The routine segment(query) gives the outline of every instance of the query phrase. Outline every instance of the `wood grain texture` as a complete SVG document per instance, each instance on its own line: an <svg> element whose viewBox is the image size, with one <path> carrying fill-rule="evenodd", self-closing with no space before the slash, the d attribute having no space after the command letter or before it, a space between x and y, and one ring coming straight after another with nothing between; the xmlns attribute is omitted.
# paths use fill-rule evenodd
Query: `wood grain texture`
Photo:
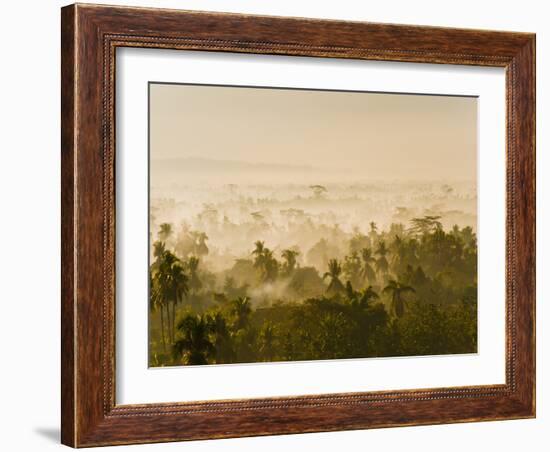
<svg viewBox="0 0 550 452"><path fill-rule="evenodd" d="M61 47L61 90L62 94L61 103L61 178L61 257L62 261L61 282L61 299L62 303L61 316L61 389L62 393L61 404L61 410L63 418L61 429L61 439L64 444L75 444L75 404L76 396L74 351L75 347L76 333L74 321L75 310L74 303L76 299L74 295L74 253L75 249L74 230L75 221L74 194L74 163L76 146L74 141L75 135L75 64L74 53L75 47L74 8L67 8L62 10Z"/></svg>
<svg viewBox="0 0 550 452"><path fill-rule="evenodd" d="M321 431L534 417L535 413L535 39L533 34L240 15L76 4L62 9L62 443L76 447ZM114 320L115 316L115 131L114 79L117 47L123 46L379 60L506 67L507 138L506 299L506 384L502 385L222 401L118 406L115 402Z"/></svg>

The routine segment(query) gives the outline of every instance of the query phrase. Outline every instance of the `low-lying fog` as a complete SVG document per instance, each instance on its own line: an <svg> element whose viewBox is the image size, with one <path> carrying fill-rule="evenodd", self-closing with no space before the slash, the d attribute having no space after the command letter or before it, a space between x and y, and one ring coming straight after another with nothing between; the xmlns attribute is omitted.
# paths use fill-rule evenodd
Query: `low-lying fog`
<svg viewBox="0 0 550 452"><path fill-rule="evenodd" d="M173 228L172 241L177 244L190 232L205 233L208 252L201 259L211 271L219 272L232 267L238 258L250 259L255 241L260 240L278 256L283 249L299 250L298 263L323 268L315 250L320 241L324 241L334 257L342 257L349 252L349 240L356 234L369 235L373 227L388 231L393 227L396 233L404 233L398 224L404 225L405 233L412 218L428 215L440 216L444 229L450 229L455 224L461 227L470 226L476 231L477 196L475 182L400 182L360 181L338 173L324 178L322 172L301 168L264 168L257 166L243 168L235 162L210 164L210 172L202 172L205 161L196 160L184 162L185 170L179 168L177 162L170 162L173 168L173 178L167 168L167 161L154 167L162 171L163 178L161 182L152 177L150 212L151 244L156 238L161 223L171 223ZM246 180L247 184L239 184L238 180Z"/></svg>

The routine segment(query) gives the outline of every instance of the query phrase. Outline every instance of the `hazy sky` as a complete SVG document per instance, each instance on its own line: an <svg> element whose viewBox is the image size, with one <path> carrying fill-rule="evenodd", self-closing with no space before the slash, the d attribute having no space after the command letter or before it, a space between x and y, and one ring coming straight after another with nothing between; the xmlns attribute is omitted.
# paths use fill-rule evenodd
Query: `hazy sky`
<svg viewBox="0 0 550 452"><path fill-rule="evenodd" d="M323 169L334 169L373 180L465 180L474 181L476 177L477 117L477 98L339 92L153 84L150 87L150 115L151 159L153 160L194 157L255 163L311 166Z"/></svg>

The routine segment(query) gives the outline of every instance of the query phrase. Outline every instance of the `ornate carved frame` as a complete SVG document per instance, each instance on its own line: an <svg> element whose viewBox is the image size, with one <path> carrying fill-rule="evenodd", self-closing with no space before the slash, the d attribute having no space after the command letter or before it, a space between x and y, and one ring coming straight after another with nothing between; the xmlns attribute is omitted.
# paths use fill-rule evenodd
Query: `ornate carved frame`
<svg viewBox="0 0 550 452"><path fill-rule="evenodd" d="M533 34L289 18L75 4L62 9L62 389L62 443L75 447L293 433L535 417L535 38ZM114 320L115 316L115 134L114 102L116 47L133 47L251 53L505 67L506 73L507 136L506 303L506 383L502 385L338 394L293 397L119 406L115 404Z"/></svg>

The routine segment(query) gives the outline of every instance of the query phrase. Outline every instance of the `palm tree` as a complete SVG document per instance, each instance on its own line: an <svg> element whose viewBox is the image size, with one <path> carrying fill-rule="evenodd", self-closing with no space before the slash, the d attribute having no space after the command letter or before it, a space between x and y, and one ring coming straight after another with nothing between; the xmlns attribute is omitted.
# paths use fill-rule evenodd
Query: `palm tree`
<svg viewBox="0 0 550 452"><path fill-rule="evenodd" d="M153 256L158 260L163 254L166 249L165 244L163 241L158 240L154 242L153 247Z"/></svg>
<svg viewBox="0 0 550 452"><path fill-rule="evenodd" d="M376 253L379 257L376 262L377 271L384 276L388 273L389 264L386 257L388 250L384 241L382 239L379 243Z"/></svg>
<svg viewBox="0 0 550 452"><path fill-rule="evenodd" d="M263 256L264 253L265 243L260 240L256 240L254 243L254 249L252 252L253 255L257 257L262 256Z"/></svg>
<svg viewBox="0 0 550 452"><path fill-rule="evenodd" d="M362 273L361 259L356 251L352 251L351 254L345 257L343 265L343 271L347 279L354 284L358 285L360 281L361 271Z"/></svg>
<svg viewBox="0 0 550 452"><path fill-rule="evenodd" d="M185 365L201 365L208 364L208 357L212 355L215 350L214 346L210 341L208 336L209 330L208 323L205 318L189 314L178 322L177 329L180 334L178 340L174 342L173 349L174 358L182 358Z"/></svg>
<svg viewBox="0 0 550 452"><path fill-rule="evenodd" d="M164 242L171 236L173 231L172 229L172 225L169 223L162 223L159 230L158 235L159 239Z"/></svg>
<svg viewBox="0 0 550 452"><path fill-rule="evenodd" d="M326 187L325 187L321 185L311 185L309 188L312 190L315 198L321 198L327 191Z"/></svg>
<svg viewBox="0 0 550 452"><path fill-rule="evenodd" d="M375 264L376 260L373 255L371 248L363 248L361 251L361 256L363 263L363 268L361 273L363 278L370 282L375 280L376 278L375 272L373 268L373 264Z"/></svg>
<svg viewBox="0 0 550 452"><path fill-rule="evenodd" d="M462 239L463 239L467 247L471 248L475 248L476 246L476 236L474 232L473 231L472 227L469 226L462 228L461 233Z"/></svg>
<svg viewBox="0 0 550 452"><path fill-rule="evenodd" d="M416 292L414 288L397 281L390 279L387 286L383 289L383 293L391 295L392 301L392 309L394 314L399 318L403 317L405 307L404 302L403 295L407 293L414 293Z"/></svg>
<svg viewBox="0 0 550 452"><path fill-rule="evenodd" d="M209 239L208 238L207 234L203 232L200 232L196 233L196 254L199 256L204 256L208 254L209 250L205 242Z"/></svg>
<svg viewBox="0 0 550 452"><path fill-rule="evenodd" d="M374 291L372 286L368 286L368 287L361 292L360 292L358 297L357 298L357 305L362 309L364 309L368 307L370 301L379 298L379 295Z"/></svg>
<svg viewBox="0 0 550 452"><path fill-rule="evenodd" d="M254 255L254 266L257 267L261 266L262 264L264 253L265 245L264 247L264 242L259 240L254 243L255 247L251 254Z"/></svg>
<svg viewBox="0 0 550 452"><path fill-rule="evenodd" d="M369 236L371 240L371 245L374 245L375 242L378 237L378 228L375 222L371 221L369 224L370 227Z"/></svg>
<svg viewBox="0 0 550 452"><path fill-rule="evenodd" d="M460 230L459 226L455 224L452 228L452 235L456 237L460 237Z"/></svg>
<svg viewBox="0 0 550 452"><path fill-rule="evenodd" d="M285 260L284 267L284 272L286 275L290 275L294 270L296 268L297 260L297 256L299 255L299 251L289 249L285 249L281 254L282 258Z"/></svg>
<svg viewBox="0 0 550 452"><path fill-rule="evenodd" d="M187 262L187 268L189 272L189 282L188 286L192 293L195 293L202 288L202 283L198 276L198 269L200 261L197 257L191 256Z"/></svg>
<svg viewBox="0 0 550 452"><path fill-rule="evenodd" d="M393 256L392 261L393 270L396 274L401 272L405 263L407 255L407 248L406 243L399 235L395 235L394 241L391 243L390 248L392 252Z"/></svg>
<svg viewBox="0 0 550 452"><path fill-rule="evenodd" d="M260 333L260 351L267 362L268 361L272 361L275 353L275 328L271 322L266 322L264 325Z"/></svg>
<svg viewBox="0 0 550 452"><path fill-rule="evenodd" d="M168 340L171 341L172 337L170 315L170 304L171 300L169 286L169 268L173 257L169 251L165 251L162 255L158 257L151 270L152 279L151 286L151 296L150 303L154 306L160 307L161 311L161 319L163 319L165 310L166 310L168 334Z"/></svg>
<svg viewBox="0 0 550 452"><path fill-rule="evenodd" d="M273 253L269 248L265 247L263 241L255 241L255 249L251 252L254 256L254 267L259 271L259 277L262 282L275 280L277 278L279 267L278 261L274 258Z"/></svg>
<svg viewBox="0 0 550 452"><path fill-rule="evenodd" d="M352 283L348 280L347 279L345 286L346 297L351 304L355 303L357 292L354 291Z"/></svg>
<svg viewBox="0 0 550 452"><path fill-rule="evenodd" d="M159 266L163 256L166 250L165 243L159 240L158 240L153 243L153 257L154 259L150 266L150 274L157 270Z"/></svg>
<svg viewBox="0 0 550 452"><path fill-rule="evenodd" d="M165 251L162 256L158 266L158 277L159 296L162 297L162 303L167 307L167 312L169 331L169 339L173 344L175 328L174 326L175 320L175 307L182 299L182 297L187 295L189 289L188 282L188 278L184 271L184 268L180 260L170 251ZM170 303L172 306L172 312L170 312Z"/></svg>
<svg viewBox="0 0 550 452"><path fill-rule="evenodd" d="M233 361L234 356L233 343L232 345L231 335L226 320L222 313L218 311L213 315L207 317L209 331L213 337L213 343L215 350L215 363L229 363Z"/></svg>
<svg viewBox="0 0 550 452"><path fill-rule="evenodd" d="M171 266L169 276L170 282L169 286L171 294L172 308L172 341L174 340L175 330L176 305L180 303L183 297L187 296L189 289L188 278L184 271L182 263L179 260Z"/></svg>
<svg viewBox="0 0 550 452"><path fill-rule="evenodd" d="M249 301L248 297L238 297L232 301L232 306L231 311L235 318L235 330L244 329L248 324L249 318L251 311L250 301Z"/></svg>
<svg viewBox="0 0 550 452"><path fill-rule="evenodd" d="M149 293L150 311L154 312L155 311L160 310L161 332L161 339L164 351L166 351L165 324L164 321L164 315L165 305L164 300L161 293L158 276L158 272L152 270L151 268L149 275Z"/></svg>
<svg viewBox="0 0 550 452"><path fill-rule="evenodd" d="M274 259L273 252L269 249L265 247L263 257L263 281L273 281L277 278L279 269L279 264L275 258Z"/></svg>
<svg viewBox="0 0 550 452"><path fill-rule="evenodd" d="M334 295L343 292L345 289L342 283L339 278L342 272L342 268L338 260L334 259L330 259L328 263L328 271L323 275L323 279L330 277L331 279L326 292L330 295Z"/></svg>

